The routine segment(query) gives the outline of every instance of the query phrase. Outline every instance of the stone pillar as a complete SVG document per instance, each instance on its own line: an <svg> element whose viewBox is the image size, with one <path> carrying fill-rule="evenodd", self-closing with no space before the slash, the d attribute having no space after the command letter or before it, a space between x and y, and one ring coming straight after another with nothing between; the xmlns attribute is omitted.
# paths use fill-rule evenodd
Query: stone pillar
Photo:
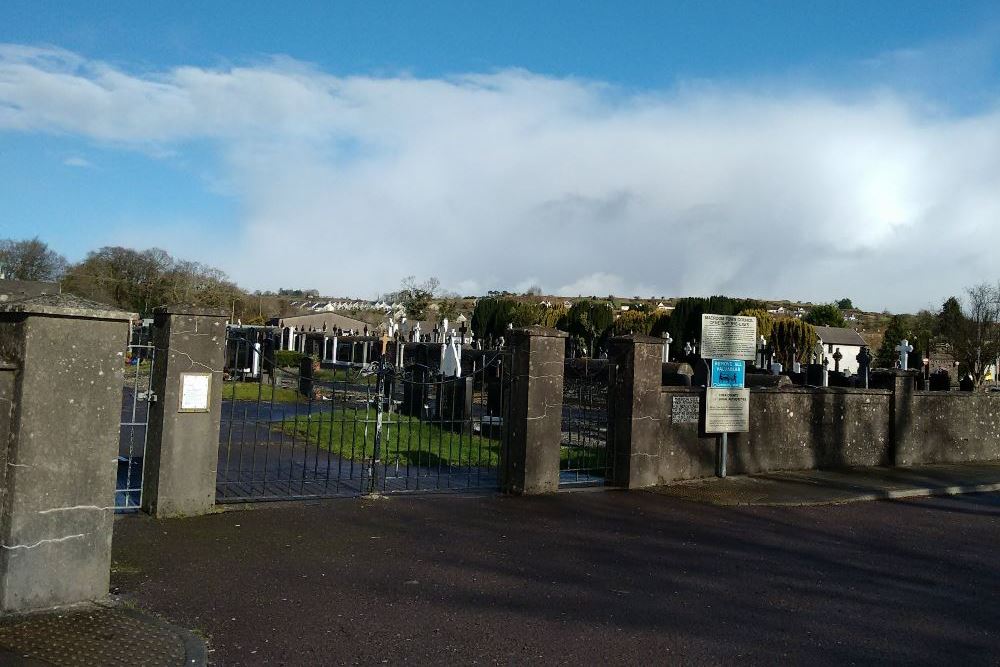
<svg viewBox="0 0 1000 667"><path fill-rule="evenodd" d="M500 464L501 486L503 492L526 495L558 491L559 475L564 361L567 334L556 330L535 326L511 331L512 367L509 371L512 375L508 421L508 442L504 457Z"/></svg>
<svg viewBox="0 0 1000 667"><path fill-rule="evenodd" d="M663 342L650 336L630 335L611 338L609 346L609 359L611 366L611 384L608 401L609 407L608 445L613 464L612 477L615 485L627 488L639 488L659 484L657 469L660 449L661 416L659 412L659 398L662 376L661 347Z"/></svg>
<svg viewBox="0 0 1000 667"><path fill-rule="evenodd" d="M124 350L130 336L129 320L137 316L69 296L51 295L0 304L0 440L5 444L0 449L0 612L18 612L66 605L106 597L109 588L113 515L124 376Z"/></svg>
<svg viewBox="0 0 1000 667"><path fill-rule="evenodd" d="M907 466L922 463L919 457L920 446L912 442L913 433L912 422L913 395L919 370L891 370L893 393L891 407L891 438L893 449L893 463L897 466Z"/></svg>
<svg viewBox="0 0 1000 667"><path fill-rule="evenodd" d="M158 517L202 515L212 510L215 500L226 333L226 313L219 310L180 306L170 306L156 310L154 324L154 342L158 359L151 384L158 400L150 404L143 493L143 510Z"/></svg>

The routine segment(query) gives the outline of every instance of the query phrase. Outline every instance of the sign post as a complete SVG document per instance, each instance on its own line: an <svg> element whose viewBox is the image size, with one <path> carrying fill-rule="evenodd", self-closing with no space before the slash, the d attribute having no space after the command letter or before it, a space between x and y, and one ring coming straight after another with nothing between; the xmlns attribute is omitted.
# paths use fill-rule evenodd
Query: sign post
<svg viewBox="0 0 1000 667"><path fill-rule="evenodd" d="M745 361L755 361L757 353L756 317L751 317L702 314L702 356L712 360L711 377L706 392L706 411L705 432L720 434L716 474L723 479L727 476L728 432L749 432L749 390L745 388Z"/></svg>

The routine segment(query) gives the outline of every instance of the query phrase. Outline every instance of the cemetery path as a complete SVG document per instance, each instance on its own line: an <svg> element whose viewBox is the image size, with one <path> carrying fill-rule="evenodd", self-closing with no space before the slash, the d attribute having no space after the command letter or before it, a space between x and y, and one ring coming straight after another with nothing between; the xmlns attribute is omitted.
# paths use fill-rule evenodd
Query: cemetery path
<svg viewBox="0 0 1000 667"><path fill-rule="evenodd" d="M709 506L655 494L608 491L529 497L398 496L382 500L333 500L277 504L195 518L157 521L145 516L122 516L115 524L113 584L126 600L207 635L216 664L473 663L578 662L591 663L866 663L888 661L928 664L988 662L1000 653L1000 580L996 576L996 545L1000 543L1000 494L794 508Z"/></svg>

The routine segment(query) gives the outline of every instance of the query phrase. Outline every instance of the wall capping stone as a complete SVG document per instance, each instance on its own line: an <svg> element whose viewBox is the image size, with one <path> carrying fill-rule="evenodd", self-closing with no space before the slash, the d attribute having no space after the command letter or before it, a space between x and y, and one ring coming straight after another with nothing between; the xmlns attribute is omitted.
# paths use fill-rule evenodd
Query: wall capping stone
<svg viewBox="0 0 1000 667"><path fill-rule="evenodd" d="M114 320L129 321L138 319L138 314L119 310L100 303L66 294L48 294L0 303L0 314L37 315L45 315L57 317L68 317L101 320Z"/></svg>

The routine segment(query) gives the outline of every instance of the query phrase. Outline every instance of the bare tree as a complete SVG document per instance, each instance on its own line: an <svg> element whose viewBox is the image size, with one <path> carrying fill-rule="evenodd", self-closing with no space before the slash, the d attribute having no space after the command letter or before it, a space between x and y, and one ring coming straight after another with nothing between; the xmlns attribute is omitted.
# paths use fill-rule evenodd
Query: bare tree
<svg viewBox="0 0 1000 667"><path fill-rule="evenodd" d="M421 320L425 318L426 311L439 292L440 284L438 278L432 277L422 283L418 283L413 275L402 279L399 291L391 293L385 295L385 300L394 303L401 303L406 312L406 316L412 320Z"/></svg>
<svg viewBox="0 0 1000 667"><path fill-rule="evenodd" d="M0 240L0 260L4 274L9 278L21 280L40 281L56 281L60 279L66 270L68 263L62 255L50 249L46 243L37 237L27 240Z"/></svg>
<svg viewBox="0 0 1000 667"><path fill-rule="evenodd" d="M964 300L960 303L953 299L947 301L939 316L940 334L954 357L971 376L976 386L981 384L989 367L1000 357L1000 286L983 283L968 289Z"/></svg>

